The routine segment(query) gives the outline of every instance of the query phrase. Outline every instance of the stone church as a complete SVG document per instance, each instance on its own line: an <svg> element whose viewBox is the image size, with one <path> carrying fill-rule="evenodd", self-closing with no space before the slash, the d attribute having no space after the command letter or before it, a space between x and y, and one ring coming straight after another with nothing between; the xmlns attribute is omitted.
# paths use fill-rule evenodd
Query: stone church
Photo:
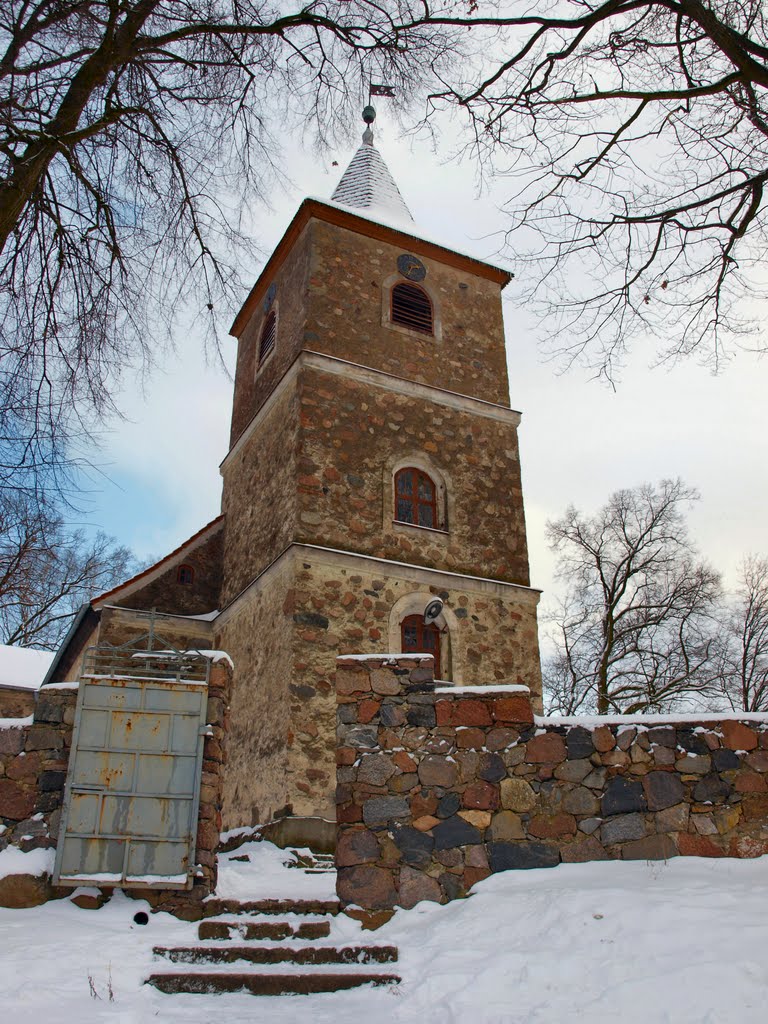
<svg viewBox="0 0 768 1024"><path fill-rule="evenodd" d="M78 679L84 652L95 645L123 645L149 633L167 647L225 650L235 663L222 813L224 829L260 823L284 816L335 818L335 658L341 654L420 651L434 655L436 676L460 685L506 682L528 684L540 710L541 690L536 614L539 593L530 586L517 433L521 415L510 408L500 293L512 277L507 271L422 238L373 138L371 126L329 201L303 201L233 323L238 349L229 450L222 463L222 514L155 565L81 609L47 679ZM424 609L438 597L443 609L433 622Z"/></svg>

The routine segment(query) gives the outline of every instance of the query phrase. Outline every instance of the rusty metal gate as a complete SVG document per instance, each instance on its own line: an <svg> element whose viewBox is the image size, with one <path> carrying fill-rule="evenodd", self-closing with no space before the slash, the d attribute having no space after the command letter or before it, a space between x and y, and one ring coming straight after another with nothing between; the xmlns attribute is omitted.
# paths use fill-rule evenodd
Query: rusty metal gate
<svg viewBox="0 0 768 1024"><path fill-rule="evenodd" d="M186 888L192 885L203 748L206 726L208 660L194 653L152 649L151 635L148 650L137 650L135 644L127 648L94 648L87 654L79 691L55 866L54 885L115 884L124 887Z"/></svg>

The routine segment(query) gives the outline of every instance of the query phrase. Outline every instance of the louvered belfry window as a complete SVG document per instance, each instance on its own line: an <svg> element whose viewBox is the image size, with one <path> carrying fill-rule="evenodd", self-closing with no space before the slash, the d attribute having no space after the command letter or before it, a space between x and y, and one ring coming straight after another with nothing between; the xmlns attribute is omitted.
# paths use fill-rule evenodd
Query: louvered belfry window
<svg viewBox="0 0 768 1024"><path fill-rule="evenodd" d="M399 283L392 288L391 295L391 322L427 334L433 334L433 314L432 305L428 295L423 289L416 285L408 283Z"/></svg>
<svg viewBox="0 0 768 1024"><path fill-rule="evenodd" d="M398 471L395 477L395 517L397 521L434 529L438 527L437 516L436 489L434 482L427 474L416 468L409 467Z"/></svg>
<svg viewBox="0 0 768 1024"><path fill-rule="evenodd" d="M274 348L276 337L276 313L273 311L269 313L262 329L259 347L259 365Z"/></svg>

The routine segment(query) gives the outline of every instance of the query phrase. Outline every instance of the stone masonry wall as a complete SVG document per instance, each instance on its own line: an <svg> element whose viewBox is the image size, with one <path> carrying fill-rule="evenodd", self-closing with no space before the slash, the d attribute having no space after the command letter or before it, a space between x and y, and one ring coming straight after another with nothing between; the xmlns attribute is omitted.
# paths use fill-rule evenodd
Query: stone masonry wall
<svg viewBox="0 0 768 1024"><path fill-rule="evenodd" d="M12 844L24 851L55 846L57 837L74 720L77 687L70 685L65 687L47 687L39 694L31 723L10 724L13 720L0 720L0 844L0 850Z"/></svg>
<svg viewBox="0 0 768 1024"><path fill-rule="evenodd" d="M14 718L27 717L33 713L35 701L35 691L25 687L17 687L0 685L0 718Z"/></svg>
<svg viewBox="0 0 768 1024"><path fill-rule="evenodd" d="M530 681L540 702L540 681L536 627L536 593L447 576L444 586L418 579L409 569L326 552L296 549L294 576L283 606L292 643L291 677L278 682L286 691L284 701L290 711L290 730L287 736L284 767L294 813L334 818L336 655L397 649L400 643L399 620L395 623L396 642L389 636L396 602L414 596L420 610L437 595L443 598L453 619L441 670L447 678L475 684L485 679ZM273 689L274 666L267 663L265 673L257 677L251 699L256 704L260 690ZM267 715L273 720L278 712L273 708ZM258 635L270 636L268 627Z"/></svg>
<svg viewBox="0 0 768 1024"><path fill-rule="evenodd" d="M165 571L122 599L118 598L114 603L129 608L149 609L154 607L161 612L188 616L208 613L220 607L224 526L221 522L207 538L182 555L177 556ZM194 571L193 584L178 583L178 569L181 564L191 566Z"/></svg>
<svg viewBox="0 0 768 1024"><path fill-rule="evenodd" d="M101 609L98 635L89 638L88 646L109 645L116 646L139 642L153 625L155 633L176 650L211 650L212 625L210 621L161 613L152 616L149 611L107 606ZM86 646L82 653L88 651Z"/></svg>
<svg viewBox="0 0 768 1024"><path fill-rule="evenodd" d="M296 791L290 753L296 729L292 727L292 631L289 611L284 607L294 568L290 561L268 572L243 598L232 612L227 612L216 624L216 646L228 652L236 665L231 702L231 728L228 747L228 762L223 791L223 821L225 830L268 822L286 809Z"/></svg>
<svg viewBox="0 0 768 1024"><path fill-rule="evenodd" d="M285 814L335 819L335 679L337 655L391 649L390 629L394 626L399 645L399 620L395 615L397 603L412 596L420 610L433 598L441 595L453 620L445 641L444 673L452 679L475 684L484 678L530 682L535 706L540 709L540 678L536 626L537 593L523 588L418 571L334 552L294 546L216 621L212 646L229 652L236 666L233 688L230 756L225 780L224 825L226 829L262 823Z"/></svg>
<svg viewBox="0 0 768 1024"><path fill-rule="evenodd" d="M308 227L297 240L273 279L276 289L275 301L272 307L277 312L277 331L275 345L270 355L258 366L258 351L263 324L269 311L260 303L239 337L230 442L233 445L291 365L303 346L306 318L310 233Z"/></svg>
<svg viewBox="0 0 768 1024"><path fill-rule="evenodd" d="M274 350L259 368L256 364L260 333L267 312L260 303L240 334L230 444L235 442L302 349L321 352L386 372L504 405L508 403L508 383L499 284L425 255L418 239L389 243L313 218L305 227L271 281L276 285L277 336ZM397 272L397 257L406 250L421 256L428 270L425 282L442 325L442 340L387 323L382 311L391 280L404 280Z"/></svg>
<svg viewBox="0 0 768 1024"><path fill-rule="evenodd" d="M370 909L410 907L423 899L444 902L464 895L475 882L501 870L553 866L557 863L615 859L664 859L677 855L755 857L768 853L768 717L679 719L534 719L527 694L521 687L464 689L435 688L429 659L397 657L339 658L336 683L338 707L337 790L337 887L340 900Z"/></svg>
<svg viewBox="0 0 768 1024"><path fill-rule="evenodd" d="M257 431L245 440L240 448L229 456L222 467L223 485L222 508L226 518L222 607L226 606L266 567L277 557L294 538L297 500L296 461L298 403L296 389L290 386L278 395L273 406L266 410Z"/></svg>
<svg viewBox="0 0 768 1024"><path fill-rule="evenodd" d="M499 283L426 255L418 239L388 242L318 220L311 222L311 259L304 347L420 382L500 404L508 404L508 384ZM442 321L442 339L402 328L393 328L384 312L389 283L404 280L397 272L397 257L405 252L416 254L424 263L428 274L422 283L430 294L436 318Z"/></svg>
<svg viewBox="0 0 768 1024"><path fill-rule="evenodd" d="M300 423L298 461L298 517L296 539L439 569L526 585L530 584L517 432L514 421L494 419L474 411L461 411L421 397L395 393L387 388L306 368L299 377ZM393 468L409 459L423 459L447 480L447 521L443 530L430 530L395 522Z"/></svg>

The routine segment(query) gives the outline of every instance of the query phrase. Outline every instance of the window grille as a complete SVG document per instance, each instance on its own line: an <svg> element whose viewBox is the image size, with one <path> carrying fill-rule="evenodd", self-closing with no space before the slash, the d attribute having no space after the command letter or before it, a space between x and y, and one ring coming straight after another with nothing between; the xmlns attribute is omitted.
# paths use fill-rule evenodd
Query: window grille
<svg viewBox="0 0 768 1024"><path fill-rule="evenodd" d="M433 314L432 305L429 297L423 289L416 285L408 283L399 283L392 288L391 295L391 322L427 334L433 334Z"/></svg>

